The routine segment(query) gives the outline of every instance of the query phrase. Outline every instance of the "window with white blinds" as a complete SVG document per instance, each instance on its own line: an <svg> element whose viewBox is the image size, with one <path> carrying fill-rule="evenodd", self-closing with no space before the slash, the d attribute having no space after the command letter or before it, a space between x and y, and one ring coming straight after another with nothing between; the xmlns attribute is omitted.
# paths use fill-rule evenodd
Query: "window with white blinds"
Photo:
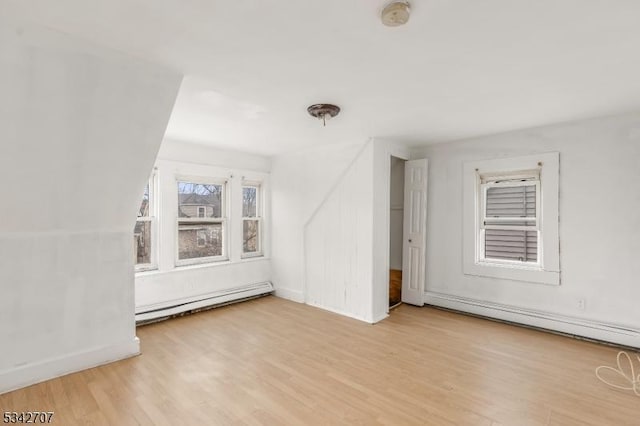
<svg viewBox="0 0 640 426"><path fill-rule="evenodd" d="M540 235L539 205L540 187L539 174L533 173L515 177L482 177L481 189L482 199L482 204L480 225L481 261L514 263L537 264L540 256L538 251Z"/></svg>
<svg viewBox="0 0 640 426"><path fill-rule="evenodd" d="M467 161L463 164L463 270L465 275L543 284L560 285L559 197L560 157L558 151L520 156Z"/></svg>

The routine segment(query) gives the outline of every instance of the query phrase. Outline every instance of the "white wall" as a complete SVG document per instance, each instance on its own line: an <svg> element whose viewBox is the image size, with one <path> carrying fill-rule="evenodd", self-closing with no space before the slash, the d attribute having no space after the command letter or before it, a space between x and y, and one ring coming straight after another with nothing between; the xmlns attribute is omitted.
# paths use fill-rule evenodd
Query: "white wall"
<svg viewBox="0 0 640 426"><path fill-rule="evenodd" d="M390 269L402 270L403 231L404 209L404 181L405 161L401 160L396 157L392 157L391 164L390 224L390 244L389 249L390 265Z"/></svg>
<svg viewBox="0 0 640 426"><path fill-rule="evenodd" d="M139 345L135 336L132 247L131 236L140 196L160 144L182 76L157 66L48 30L0 17L0 171L2 209L0 224L0 291L2 302L0 313L0 392L138 353Z"/></svg>
<svg viewBox="0 0 640 426"><path fill-rule="evenodd" d="M305 225L304 231L305 301L311 305L369 322L373 322L372 310L373 236L373 208L374 185L373 174L374 145L371 141L359 154L334 188Z"/></svg>
<svg viewBox="0 0 640 426"><path fill-rule="evenodd" d="M386 317L388 309L390 184L391 155L407 159L409 152L400 144L382 140L372 140L363 145L325 147L275 158L273 169L273 208L274 224L273 269L277 295L304 302L305 289L308 303L369 322L376 322Z"/></svg>
<svg viewBox="0 0 640 426"><path fill-rule="evenodd" d="M478 301L493 304L494 310L481 310L483 314L499 316L499 310L522 310L526 316L506 318L524 322L534 311L545 317L559 319L541 325L551 328L562 329L561 323L584 319L586 325L605 324L640 330L640 280L640 190L640 114L626 115L525 130L471 140L423 147L413 151L413 157L427 157L430 162L426 290L428 303L442 303L448 299L458 309L473 310L471 303ZM560 206L561 286L552 286L464 275L462 269L463 161L488 159L551 151L560 151ZM634 335L633 339L621 338L620 342L638 344L640 340ZM576 333L586 335L591 332L584 326ZM579 299L585 300L585 310L579 308ZM457 306L448 296L459 297ZM573 331L567 327L561 331ZM591 336L608 338L612 336Z"/></svg>
<svg viewBox="0 0 640 426"><path fill-rule="evenodd" d="M273 282L278 296L301 302L303 301L303 283L304 279L303 266L303 230L306 223L331 190L338 182L354 159L364 146L364 142L357 144L339 144L317 147L274 157L272 161L271 183L272 187L272 232L274 237L272 241L272 272Z"/></svg>
<svg viewBox="0 0 640 426"><path fill-rule="evenodd" d="M164 140L156 162L160 211L158 224L160 253L157 270L136 274L135 287L136 313L164 307L227 290L271 280L270 249L270 211L269 198L270 191L269 172L272 164L269 158L244 153L217 149L205 146L169 140ZM176 176L226 178L230 205L230 218L228 227L229 261L176 267L176 237L177 197ZM242 179L262 182L265 216L263 220L265 245L263 257L241 259L242 224L240 220L242 208Z"/></svg>

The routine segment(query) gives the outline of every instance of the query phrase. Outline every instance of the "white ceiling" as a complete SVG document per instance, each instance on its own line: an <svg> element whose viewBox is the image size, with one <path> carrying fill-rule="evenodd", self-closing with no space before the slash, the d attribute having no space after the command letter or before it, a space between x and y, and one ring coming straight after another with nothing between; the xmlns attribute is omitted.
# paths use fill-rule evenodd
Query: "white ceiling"
<svg viewBox="0 0 640 426"><path fill-rule="evenodd" d="M303 148L316 143L358 142L370 137L382 137L416 143L434 143L569 120L640 110L640 0L412 0L412 17L405 27L389 28L380 24L379 13L385 0L55 0L1 0L0 13L18 13L46 25L176 68L186 75L167 132L168 137L270 155ZM328 101L342 106L342 113L324 127L306 114L307 105Z"/></svg>

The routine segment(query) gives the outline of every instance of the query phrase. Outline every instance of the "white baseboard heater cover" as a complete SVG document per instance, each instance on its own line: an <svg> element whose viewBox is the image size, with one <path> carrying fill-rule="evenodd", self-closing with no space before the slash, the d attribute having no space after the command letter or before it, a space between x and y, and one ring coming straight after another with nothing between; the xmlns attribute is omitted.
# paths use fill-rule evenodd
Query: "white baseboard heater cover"
<svg viewBox="0 0 640 426"><path fill-rule="evenodd" d="M270 294L275 290L271 282L263 282L245 286L228 289L217 292L166 302L156 304L137 307L135 318L137 323L146 322L168 317L190 311L227 304L249 298Z"/></svg>
<svg viewBox="0 0 640 426"><path fill-rule="evenodd" d="M626 325L616 324L542 311L457 296L434 292L425 292L425 303L432 305L515 323L584 338L635 348L640 348L640 329Z"/></svg>

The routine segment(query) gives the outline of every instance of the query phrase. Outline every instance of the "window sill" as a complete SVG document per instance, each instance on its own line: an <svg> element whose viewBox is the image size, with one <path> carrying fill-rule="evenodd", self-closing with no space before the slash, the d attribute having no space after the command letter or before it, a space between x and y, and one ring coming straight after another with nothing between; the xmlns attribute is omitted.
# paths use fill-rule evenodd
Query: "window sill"
<svg viewBox="0 0 640 426"><path fill-rule="evenodd" d="M134 271L135 275L140 275L157 272L158 270L158 266L156 265L151 265L147 266L141 267L136 267Z"/></svg>
<svg viewBox="0 0 640 426"><path fill-rule="evenodd" d="M263 253L259 253L261 254L250 254L241 256L240 262L241 261L242 262L256 260L260 260L265 259L265 257Z"/></svg>
<svg viewBox="0 0 640 426"><path fill-rule="evenodd" d="M199 269L214 268L227 266L231 265L236 262L232 262L229 260L225 260L223 261L207 262L191 264L181 265L177 265L172 269L165 272L175 272L192 270Z"/></svg>
<svg viewBox="0 0 640 426"><path fill-rule="evenodd" d="M157 268L153 268L155 269L136 270L134 276L137 277L153 276L154 275L160 274L162 272Z"/></svg>
<svg viewBox="0 0 640 426"><path fill-rule="evenodd" d="M156 266L155 268L137 269L136 268L135 273L134 273L136 277L143 277L147 275L154 275L158 273L158 267Z"/></svg>
<svg viewBox="0 0 640 426"><path fill-rule="evenodd" d="M481 260L477 262L476 261L476 265L487 267L502 268L509 268L514 269L531 271L538 272L542 272L544 271L539 264L535 264L531 263L527 264L522 262L515 262L503 261L505 262L497 261Z"/></svg>
<svg viewBox="0 0 640 426"><path fill-rule="evenodd" d="M468 275L511 280L550 285L556 286L560 285L560 272L543 270L538 267L531 267L516 265L506 265L490 263L477 262L479 263L467 264L464 265L464 274Z"/></svg>
<svg viewBox="0 0 640 426"><path fill-rule="evenodd" d="M175 268L193 267L202 266L212 266L231 263L228 257L208 257L210 258L205 258L185 260L175 260Z"/></svg>
<svg viewBox="0 0 640 426"><path fill-rule="evenodd" d="M164 274L178 273L184 271L201 269L222 267L245 263L263 261L270 260L264 256L259 257L254 257L232 261L228 260L211 262L182 265L177 265L170 269L162 270L158 269L136 272L134 277L143 277Z"/></svg>

